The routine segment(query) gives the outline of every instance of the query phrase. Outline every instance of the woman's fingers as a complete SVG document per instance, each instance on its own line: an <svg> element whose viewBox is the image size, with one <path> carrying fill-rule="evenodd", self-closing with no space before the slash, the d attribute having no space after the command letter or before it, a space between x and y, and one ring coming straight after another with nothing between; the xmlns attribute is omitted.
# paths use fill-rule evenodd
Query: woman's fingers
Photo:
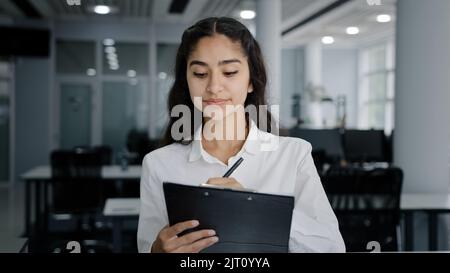
<svg viewBox="0 0 450 273"><path fill-rule="evenodd" d="M207 182L207 184L216 185L222 185L230 182L230 178L209 178Z"/></svg>
<svg viewBox="0 0 450 273"><path fill-rule="evenodd" d="M181 237L176 238L172 240L168 241L167 246L168 249L176 249L182 246L186 246L192 244L197 241L201 239L207 238L215 235L217 233L213 230L199 230L201 231L197 231L189 233Z"/></svg>
<svg viewBox="0 0 450 273"><path fill-rule="evenodd" d="M219 177L215 178L212 178L208 179L207 184L223 186L224 187L232 188L243 189L243 187L236 179L232 178L226 178Z"/></svg>
<svg viewBox="0 0 450 273"><path fill-rule="evenodd" d="M180 233L188 229L194 228L195 227L199 225L199 222L196 220L191 220L189 221L181 222L169 227L164 229L161 233L161 238L163 241L168 240L175 237Z"/></svg>
<svg viewBox="0 0 450 273"><path fill-rule="evenodd" d="M178 248L173 251L175 253L197 253L206 248L218 242L219 238L216 236L212 236L214 237L211 237L199 240L191 244L182 246Z"/></svg>

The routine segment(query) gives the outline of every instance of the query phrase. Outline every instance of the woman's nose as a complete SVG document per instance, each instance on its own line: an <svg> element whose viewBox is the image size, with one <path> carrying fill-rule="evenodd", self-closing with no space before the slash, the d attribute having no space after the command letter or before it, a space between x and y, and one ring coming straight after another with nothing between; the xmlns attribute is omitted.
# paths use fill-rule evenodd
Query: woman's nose
<svg viewBox="0 0 450 273"><path fill-rule="evenodd" d="M216 93L221 92L223 88L220 80L219 76L215 75L212 75L210 79L209 83L207 87L207 91L212 93Z"/></svg>

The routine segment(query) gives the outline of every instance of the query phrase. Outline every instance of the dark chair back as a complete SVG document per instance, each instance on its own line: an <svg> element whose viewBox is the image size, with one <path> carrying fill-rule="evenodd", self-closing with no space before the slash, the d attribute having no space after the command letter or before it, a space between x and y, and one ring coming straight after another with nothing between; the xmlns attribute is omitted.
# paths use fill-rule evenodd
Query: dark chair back
<svg viewBox="0 0 450 273"><path fill-rule="evenodd" d="M112 156L113 152L111 147L106 145L102 145L104 146L96 146L92 149L97 153L98 153L100 157L101 165L111 165L112 163Z"/></svg>
<svg viewBox="0 0 450 273"><path fill-rule="evenodd" d="M52 199L54 213L83 213L94 210L100 206L102 201L102 188L99 180L101 175L101 159L99 153L91 150L78 149L71 151L54 151L51 155L52 179Z"/></svg>
<svg viewBox="0 0 450 273"><path fill-rule="evenodd" d="M57 252L64 251L67 242L66 237L78 241L81 245L83 252L112 252L112 246L109 242L98 238L103 238L105 231L110 237L111 231L107 229L106 230L98 229L96 225L101 210L104 204L105 194L105 182L100 181L101 175L101 166L111 161L110 150L105 147L97 148L83 147L77 147L69 151L60 150L51 153L52 180L52 213L59 213L70 214L76 221L76 229L66 230L66 235L58 233L50 237L51 241L49 248L49 252Z"/></svg>
<svg viewBox="0 0 450 273"><path fill-rule="evenodd" d="M324 170L324 166L327 162L327 158L326 153L324 150L320 150L312 150L311 154L313 158L314 163L319 174L322 175Z"/></svg>
<svg viewBox="0 0 450 273"><path fill-rule="evenodd" d="M129 152L136 154L135 158L129 160L129 164L137 165L141 165L145 155L154 150L161 147L161 139L149 139L147 132L138 131L134 130L130 130L127 136L126 146Z"/></svg>
<svg viewBox="0 0 450 273"><path fill-rule="evenodd" d="M397 234L400 218L400 199L403 176L402 170L398 168L392 167L391 168L367 170L361 169L346 169L342 168L329 170L322 178L323 186L339 222L340 229L349 252L360 251L367 251L366 247L368 242L373 241L379 241L382 251L394 251L398 250L398 234Z"/></svg>

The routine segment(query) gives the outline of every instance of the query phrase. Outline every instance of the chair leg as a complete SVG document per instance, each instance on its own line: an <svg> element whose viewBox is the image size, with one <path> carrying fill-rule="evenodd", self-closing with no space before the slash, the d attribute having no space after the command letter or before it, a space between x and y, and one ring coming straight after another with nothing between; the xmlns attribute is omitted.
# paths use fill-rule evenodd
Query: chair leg
<svg viewBox="0 0 450 273"><path fill-rule="evenodd" d="M396 228L396 251L400 251L403 250L402 239L401 241L402 236L401 229L400 225L397 225Z"/></svg>

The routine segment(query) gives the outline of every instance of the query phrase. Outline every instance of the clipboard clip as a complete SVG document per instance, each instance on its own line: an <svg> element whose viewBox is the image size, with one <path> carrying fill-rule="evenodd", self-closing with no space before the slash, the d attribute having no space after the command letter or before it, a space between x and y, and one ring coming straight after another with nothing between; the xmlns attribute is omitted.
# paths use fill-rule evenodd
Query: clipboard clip
<svg viewBox="0 0 450 273"><path fill-rule="evenodd" d="M256 193L257 191L252 189L242 188L244 189L239 189L224 187L219 186L215 185L207 184L208 183L203 183L199 185L202 187L213 188L218 189L231 190L236 191L247 192Z"/></svg>

